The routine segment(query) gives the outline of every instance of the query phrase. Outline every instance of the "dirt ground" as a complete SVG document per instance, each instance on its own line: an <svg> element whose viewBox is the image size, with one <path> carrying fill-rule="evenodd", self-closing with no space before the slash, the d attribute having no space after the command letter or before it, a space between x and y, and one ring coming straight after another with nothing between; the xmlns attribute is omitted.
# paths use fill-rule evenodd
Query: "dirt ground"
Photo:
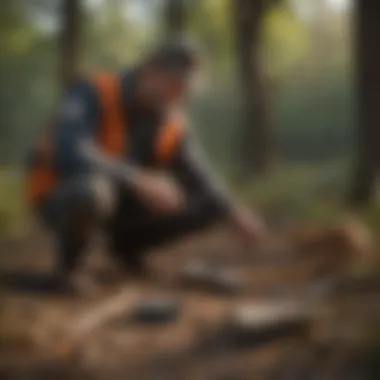
<svg viewBox="0 0 380 380"><path fill-rule="evenodd" d="M39 233L12 241L4 241L0 247L1 288L0 325L0 379L118 379L139 380L172 379L176 380L313 379L377 379L370 357L361 349L368 335L373 335L380 316L377 291L355 299L334 298L332 308L331 297L320 296L313 300L316 264L310 256L302 256L288 261L288 248L278 235L272 238L267 248L257 252L247 252L236 244L229 233L221 228L207 234L193 237L177 245L154 252L147 258L148 278L137 280L120 275L115 264L104 259L100 242L88 258L83 272L92 274L102 286L81 297L69 297L50 292L37 281L42 275L51 273L54 259L49 241ZM239 283L239 288L228 291L215 286L187 284L183 282L183 271L188 263L200 258L215 267L222 265L229 268ZM171 320L158 322L132 319L133 312L142 302L156 299L172 301L176 309ZM241 311L253 309L254 313L245 324Z"/></svg>

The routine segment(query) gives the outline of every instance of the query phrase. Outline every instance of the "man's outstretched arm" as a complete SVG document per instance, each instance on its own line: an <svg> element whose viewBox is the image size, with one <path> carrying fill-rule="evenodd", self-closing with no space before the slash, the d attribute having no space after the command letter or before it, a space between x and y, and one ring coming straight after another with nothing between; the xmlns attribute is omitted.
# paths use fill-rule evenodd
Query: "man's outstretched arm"
<svg viewBox="0 0 380 380"><path fill-rule="evenodd" d="M256 240L263 231L263 227L259 218L250 213L248 209L234 201L226 188L217 177L208 162L196 137L192 135L186 138L177 153L172 165L172 170L176 178L185 189L190 198L188 206L195 212L208 212L213 214L216 219L225 220L231 224L242 236L251 240Z"/></svg>

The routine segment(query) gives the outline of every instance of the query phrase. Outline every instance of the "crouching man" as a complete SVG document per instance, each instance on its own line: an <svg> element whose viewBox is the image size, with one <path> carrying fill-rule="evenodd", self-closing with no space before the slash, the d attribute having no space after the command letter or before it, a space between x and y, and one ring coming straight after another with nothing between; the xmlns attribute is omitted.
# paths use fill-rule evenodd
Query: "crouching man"
<svg viewBox="0 0 380 380"><path fill-rule="evenodd" d="M255 243L263 230L258 218L252 215L244 208L234 203L216 183L201 154L198 145L185 122L181 109L185 103L194 75L198 69L200 58L196 48L183 40L166 43L155 50L138 65L119 74L99 73L90 78L78 81L68 90L59 113L37 144L30 157L27 185L27 195L30 203L54 235L59 262L57 268L57 274L63 286L70 286L71 275L95 230L101 226L108 236L110 250L131 273L140 274L144 272L143 257L146 252L165 243L173 242L191 233L202 230L221 220L229 222L243 238Z"/></svg>

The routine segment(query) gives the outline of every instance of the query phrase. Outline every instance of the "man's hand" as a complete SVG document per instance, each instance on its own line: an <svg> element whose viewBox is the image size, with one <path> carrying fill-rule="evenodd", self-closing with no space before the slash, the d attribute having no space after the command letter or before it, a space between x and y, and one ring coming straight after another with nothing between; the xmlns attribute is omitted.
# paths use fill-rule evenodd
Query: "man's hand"
<svg viewBox="0 0 380 380"><path fill-rule="evenodd" d="M101 152L91 140L82 140L80 146L80 150L84 157L99 169L107 173L112 175L122 181L128 187L132 189L141 200L152 212L163 213L173 213L178 211L183 207L184 201L184 197L178 186L166 176L160 173L141 169L108 156Z"/></svg>
<svg viewBox="0 0 380 380"><path fill-rule="evenodd" d="M242 238L244 242L250 245L255 245L259 244L266 234L266 230L265 225L261 219L251 213L247 209L243 208L238 208L232 212L230 219L232 226Z"/></svg>
<svg viewBox="0 0 380 380"><path fill-rule="evenodd" d="M168 214L178 212L184 205L184 198L183 194L178 187L168 178L162 174L150 171L138 170L133 177L132 183L132 187L135 193L150 210L154 212Z"/></svg>

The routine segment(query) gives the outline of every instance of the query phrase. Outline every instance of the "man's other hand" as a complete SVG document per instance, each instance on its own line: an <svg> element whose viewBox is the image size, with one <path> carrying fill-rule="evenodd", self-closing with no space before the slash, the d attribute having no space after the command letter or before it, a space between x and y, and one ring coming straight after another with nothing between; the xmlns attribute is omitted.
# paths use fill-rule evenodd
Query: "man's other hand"
<svg viewBox="0 0 380 380"><path fill-rule="evenodd" d="M182 192L177 185L166 176L161 173L155 172L153 171L139 170L135 175L132 182L132 188L134 189L135 193L146 206L153 212L167 214L175 213L181 210L184 206L184 197Z"/></svg>

